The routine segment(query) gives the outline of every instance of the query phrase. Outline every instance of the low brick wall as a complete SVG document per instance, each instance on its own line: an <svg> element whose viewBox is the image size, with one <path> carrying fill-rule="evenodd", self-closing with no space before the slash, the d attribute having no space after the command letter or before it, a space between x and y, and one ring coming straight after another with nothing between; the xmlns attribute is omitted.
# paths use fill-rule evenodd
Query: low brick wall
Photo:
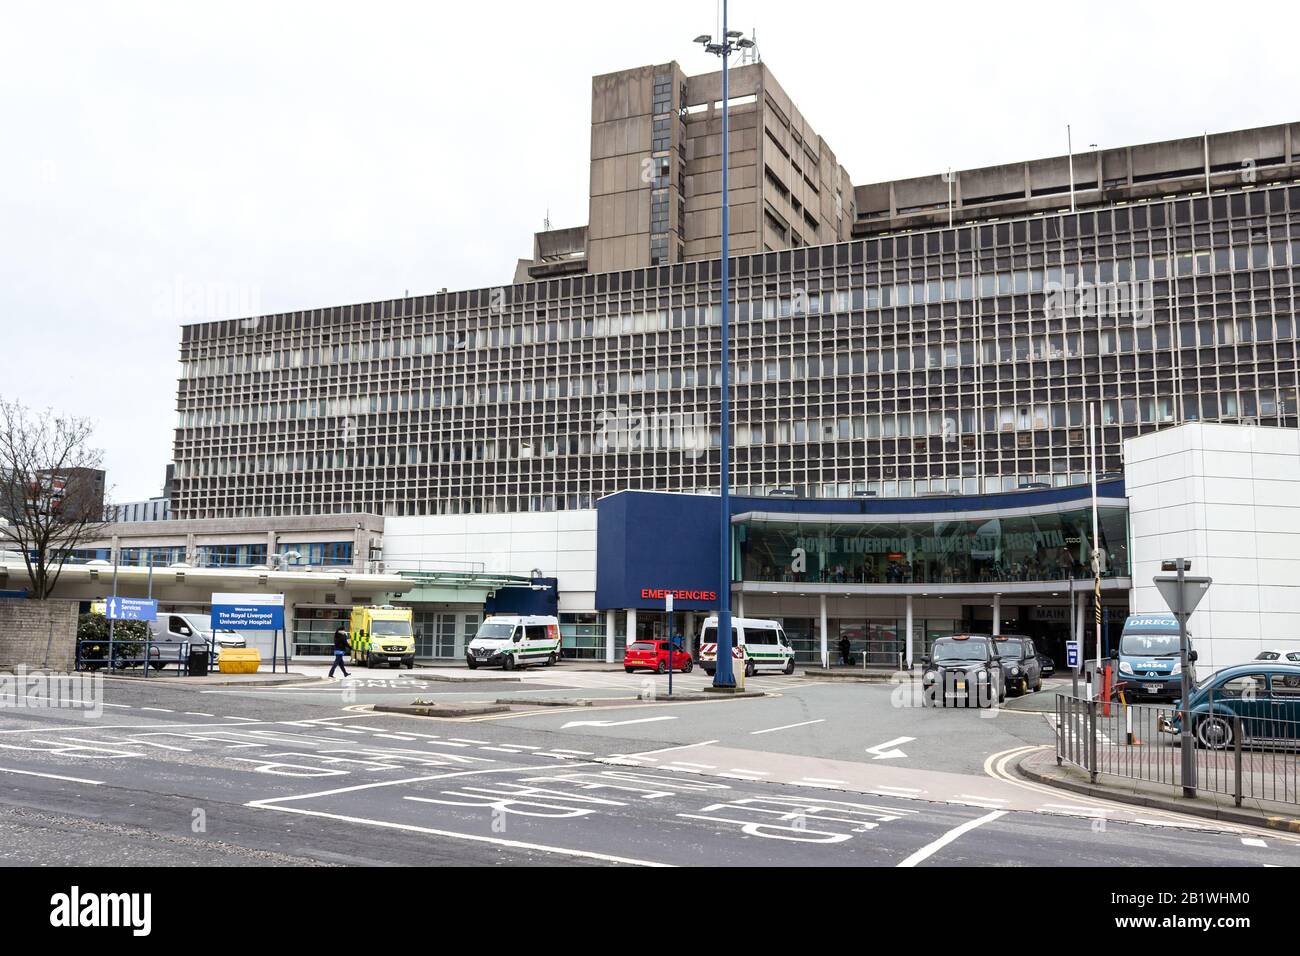
<svg viewBox="0 0 1300 956"><path fill-rule="evenodd" d="M0 670L9 671L21 664L32 670L40 668L68 673L74 667L78 609L77 602L53 600L45 601L0 599Z"/></svg>

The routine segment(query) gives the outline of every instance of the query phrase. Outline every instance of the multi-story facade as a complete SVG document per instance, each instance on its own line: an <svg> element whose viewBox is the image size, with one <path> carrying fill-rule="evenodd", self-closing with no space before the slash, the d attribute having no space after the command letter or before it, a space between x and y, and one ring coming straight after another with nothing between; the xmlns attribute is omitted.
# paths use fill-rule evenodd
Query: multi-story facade
<svg viewBox="0 0 1300 956"><path fill-rule="evenodd" d="M534 258L518 263L516 282L585 273L602 273L718 257L721 247L721 71L688 77L676 62L593 77L589 209L588 226L539 232L534 238ZM753 63L732 68L730 80L730 149L731 251L740 254L829 243L850 238L856 206L849 176L823 138L816 133L764 64Z"/></svg>
<svg viewBox="0 0 1300 956"><path fill-rule="evenodd" d="M966 205L940 224L908 223L897 203L903 184L862 188L858 240L738 256L733 263L733 480L738 493L837 497L983 493L1080 482L1086 471L1087 409L1095 407L1103 471L1120 471L1123 439L1171 424L1202 420L1297 424L1296 277L1300 267L1300 166L1291 148L1300 124L1212 137L1204 176L1190 175L1186 142L1125 149L1131 184L1076 182L1076 212L1055 185L1056 160L1022 166L1020 195ZM184 327L173 512L179 519L346 512L405 515L583 509L618 489L711 491L719 485L719 261L703 260ZM884 221L871 195L895 196ZM970 170L955 177L966 184L990 177Z"/></svg>

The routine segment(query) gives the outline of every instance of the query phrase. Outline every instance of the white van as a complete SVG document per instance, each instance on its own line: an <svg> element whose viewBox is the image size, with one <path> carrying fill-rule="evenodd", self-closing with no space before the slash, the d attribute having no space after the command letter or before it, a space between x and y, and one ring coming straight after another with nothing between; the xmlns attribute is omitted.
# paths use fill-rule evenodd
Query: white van
<svg viewBox="0 0 1300 956"><path fill-rule="evenodd" d="M482 666L500 666L507 670L533 663L541 663L552 667L560 658L561 638L558 618L553 616L508 616L494 615L486 618L465 650L467 666L472 669Z"/></svg>
<svg viewBox="0 0 1300 956"><path fill-rule="evenodd" d="M745 676L753 676L760 669L775 670L788 675L793 673L795 668L795 653L779 622L772 620L732 617L732 646L743 648L745 663ZM715 673L717 657L717 617L713 616L705 620L700 637L699 664L710 677Z"/></svg>
<svg viewBox="0 0 1300 956"><path fill-rule="evenodd" d="M180 658L180 644L187 643L193 648L199 644L205 644L219 655L221 648L244 648L246 644L245 638L238 632L224 629L212 632L210 615L197 612L159 612L150 625L155 642L178 644L174 655L169 655L167 648L155 648L159 653L154 656L170 660Z"/></svg>

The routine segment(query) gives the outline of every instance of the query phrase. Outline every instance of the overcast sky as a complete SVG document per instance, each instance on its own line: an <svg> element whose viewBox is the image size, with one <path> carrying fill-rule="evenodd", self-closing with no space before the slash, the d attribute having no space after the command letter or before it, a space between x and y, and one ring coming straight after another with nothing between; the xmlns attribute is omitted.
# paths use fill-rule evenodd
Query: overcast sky
<svg viewBox="0 0 1300 956"><path fill-rule="evenodd" d="M676 58L689 74L717 69L690 39L717 30L714 1L465 3L197 2L3 2L0 39L0 314L3 325L0 396L95 419L116 501L157 494L173 440L179 324L505 282L547 213L556 227L586 223L591 75ZM859 184L1064 153L1069 121L1077 148L1113 146L1300 120L1300 4L1144 3L891 3L735 0L732 28L756 29L762 58Z"/></svg>

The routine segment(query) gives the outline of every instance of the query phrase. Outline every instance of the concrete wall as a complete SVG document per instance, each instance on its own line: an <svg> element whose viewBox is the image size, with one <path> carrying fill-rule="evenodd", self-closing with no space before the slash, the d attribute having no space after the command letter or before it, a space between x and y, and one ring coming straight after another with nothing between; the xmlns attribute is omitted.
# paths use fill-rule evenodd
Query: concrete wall
<svg viewBox="0 0 1300 956"><path fill-rule="evenodd" d="M1264 648L1300 649L1300 430L1199 423L1155 432L1125 441L1124 454L1131 523L1134 612L1164 612L1168 610L1152 581L1164 559L1190 558L1194 575L1209 575L1215 580L1190 621L1203 672L1250 660Z"/></svg>
<svg viewBox="0 0 1300 956"><path fill-rule="evenodd" d="M596 565L596 510L533 513L399 517L388 517L385 530L385 566L388 571L403 568L423 568L427 570L457 570L478 562L486 572L527 575L534 567L559 580L560 611L590 611L595 609Z"/></svg>
<svg viewBox="0 0 1300 956"><path fill-rule="evenodd" d="M55 600L45 601L0 599L0 670L9 671L21 664L30 669L39 668L63 672L72 671L74 663L78 607L76 602Z"/></svg>

